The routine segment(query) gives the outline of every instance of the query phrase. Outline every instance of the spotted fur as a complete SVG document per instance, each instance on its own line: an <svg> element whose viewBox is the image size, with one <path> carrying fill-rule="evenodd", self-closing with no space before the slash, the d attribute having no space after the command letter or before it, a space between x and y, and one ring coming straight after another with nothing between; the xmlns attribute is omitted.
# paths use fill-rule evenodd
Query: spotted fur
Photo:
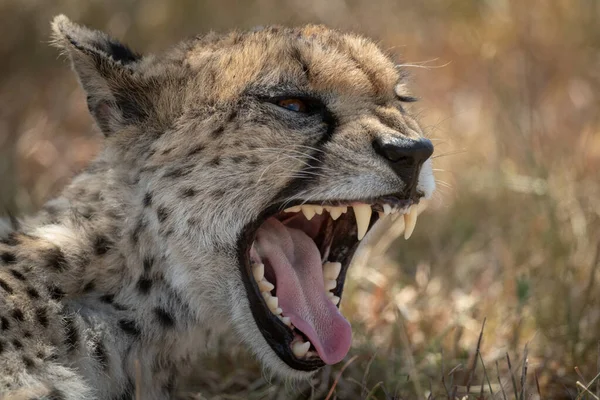
<svg viewBox="0 0 600 400"><path fill-rule="evenodd" d="M22 222L16 231L3 235L0 244L0 398L53 400L129 399L137 389L145 400L171 398L178 376L188 368L205 345L206 335L235 333L269 370L289 378L305 378L309 374L291 369L274 354L255 325L240 275L237 246L241 231L271 205L299 199L359 199L392 193L405 184L373 149L372 142L377 137L419 137L422 131L401 105L404 87L402 74L371 40L314 25L294 29L273 27L250 32L197 36L160 55L141 56L102 33L80 27L61 15L53 21L54 42L70 60L86 94L89 108L105 138L104 148L95 161L68 186L59 198L49 201L37 215ZM305 94L320 98L327 107L317 114L301 116L272 103L273 98ZM434 188L429 161L421 170L418 190L429 196Z"/></svg>

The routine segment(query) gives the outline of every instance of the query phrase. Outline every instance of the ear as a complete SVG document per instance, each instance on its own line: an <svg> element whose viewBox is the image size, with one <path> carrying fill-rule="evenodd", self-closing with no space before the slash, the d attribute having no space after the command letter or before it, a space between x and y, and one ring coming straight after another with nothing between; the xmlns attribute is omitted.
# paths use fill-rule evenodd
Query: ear
<svg viewBox="0 0 600 400"><path fill-rule="evenodd" d="M87 94L88 108L102 131L107 136L112 135L127 125L134 124L147 117L149 111L145 106L144 96L140 93L139 74L139 66L141 57L122 44L102 32L91 30L73 23L65 15L59 15L52 21L53 44L65 52L68 56L83 88Z"/></svg>

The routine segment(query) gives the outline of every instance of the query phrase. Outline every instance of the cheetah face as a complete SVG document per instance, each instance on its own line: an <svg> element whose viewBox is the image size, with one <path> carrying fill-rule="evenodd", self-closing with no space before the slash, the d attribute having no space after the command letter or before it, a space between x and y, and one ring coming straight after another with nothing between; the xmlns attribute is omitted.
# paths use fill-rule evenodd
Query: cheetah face
<svg viewBox="0 0 600 400"><path fill-rule="evenodd" d="M270 28L254 32L200 37L184 43L161 56L139 57L105 35L84 29L60 18L55 26L56 37L68 52L88 96L89 107L108 140L106 161L119 160L129 174L137 170L139 178L132 195L141 204L145 194L152 192L152 204L145 202L144 213L154 211L146 226L153 238L142 250L162 253L169 263L163 277L194 313L198 325L225 321L269 370L285 377L305 377L322 366L342 361L351 347L351 325L339 311L347 272L354 254L378 220L394 216L404 218L407 238L416 226L418 202L431 196L435 188L431 164L432 143L424 138L418 124L404 108L406 102L415 100L406 93L403 75L371 40L313 25L298 29Z"/></svg>

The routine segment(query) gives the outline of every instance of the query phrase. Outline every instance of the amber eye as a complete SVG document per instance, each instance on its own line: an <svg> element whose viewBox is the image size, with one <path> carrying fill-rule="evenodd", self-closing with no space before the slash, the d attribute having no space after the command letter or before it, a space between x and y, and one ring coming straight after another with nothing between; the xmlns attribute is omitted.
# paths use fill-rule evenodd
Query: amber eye
<svg viewBox="0 0 600 400"><path fill-rule="evenodd" d="M299 99L295 98L290 98L288 99L284 99L277 101L277 105L281 107L285 108L291 111L304 113L307 112L307 104L303 101Z"/></svg>

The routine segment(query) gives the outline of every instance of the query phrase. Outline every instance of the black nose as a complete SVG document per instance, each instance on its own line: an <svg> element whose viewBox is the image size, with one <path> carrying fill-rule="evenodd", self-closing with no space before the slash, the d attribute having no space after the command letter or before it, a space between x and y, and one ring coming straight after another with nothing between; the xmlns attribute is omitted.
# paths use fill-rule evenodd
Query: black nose
<svg viewBox="0 0 600 400"><path fill-rule="evenodd" d="M373 146L376 152L387 160L394 167L400 167L405 168L410 167L419 168L433 153L434 148L432 143L429 139L423 138L416 140L405 138L378 138L373 141Z"/></svg>

